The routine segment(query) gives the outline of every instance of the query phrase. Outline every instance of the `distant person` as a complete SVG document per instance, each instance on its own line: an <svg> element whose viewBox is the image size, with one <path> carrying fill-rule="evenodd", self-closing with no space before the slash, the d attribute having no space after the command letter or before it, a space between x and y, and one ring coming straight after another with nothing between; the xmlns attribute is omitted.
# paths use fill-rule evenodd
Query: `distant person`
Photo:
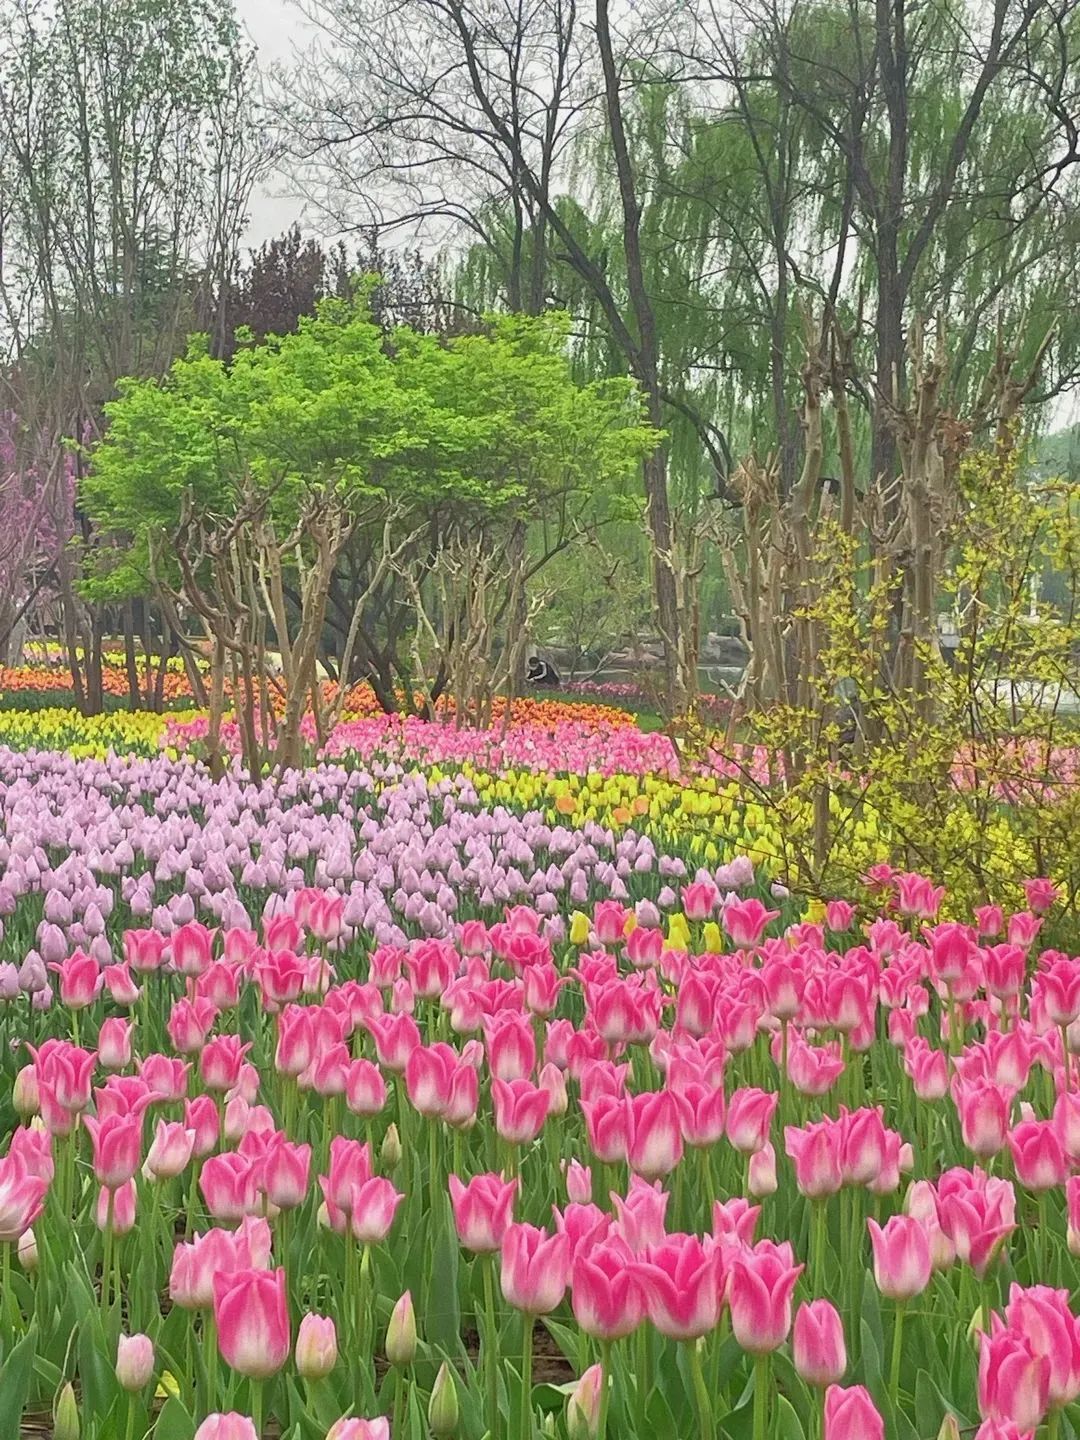
<svg viewBox="0 0 1080 1440"><path fill-rule="evenodd" d="M527 680L532 686L554 688L561 683L559 674L549 662L535 655L530 657L527 663Z"/></svg>

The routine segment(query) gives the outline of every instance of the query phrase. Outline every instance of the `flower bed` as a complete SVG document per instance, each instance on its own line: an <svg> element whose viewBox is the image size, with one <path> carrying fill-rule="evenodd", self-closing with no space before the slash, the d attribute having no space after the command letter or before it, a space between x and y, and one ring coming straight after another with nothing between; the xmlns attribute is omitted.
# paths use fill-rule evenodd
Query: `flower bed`
<svg viewBox="0 0 1080 1440"><path fill-rule="evenodd" d="M747 858L701 868L690 845L485 802L473 778L325 763L275 782L210 776L188 761L0 751L0 898L8 960L0 969L4 1094L16 1127L0 1166L0 1422L53 1411L57 1436L217 1440L535 1437L883 1437L1069 1435L1080 1390L1080 1328L1068 1302L1080 1239L1080 962L1038 943L1055 887L1030 881L1026 909L937 920L944 897L927 877L875 869L858 901L801 907L758 881Z"/></svg>

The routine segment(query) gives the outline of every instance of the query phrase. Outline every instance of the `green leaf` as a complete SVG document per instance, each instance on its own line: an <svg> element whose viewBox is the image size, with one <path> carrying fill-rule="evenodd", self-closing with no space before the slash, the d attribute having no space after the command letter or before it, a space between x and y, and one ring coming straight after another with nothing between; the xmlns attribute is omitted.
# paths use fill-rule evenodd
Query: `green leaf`
<svg viewBox="0 0 1080 1440"><path fill-rule="evenodd" d="M28 1396L30 1382L34 1369L37 1335L36 1327L32 1324L26 1334L9 1352L0 1370L0 1440L18 1440L22 1432L22 1419Z"/></svg>
<svg viewBox="0 0 1080 1440"><path fill-rule="evenodd" d="M173 1396L166 1401L159 1414L153 1433L154 1440L192 1440L195 1430L195 1422L178 1397Z"/></svg>

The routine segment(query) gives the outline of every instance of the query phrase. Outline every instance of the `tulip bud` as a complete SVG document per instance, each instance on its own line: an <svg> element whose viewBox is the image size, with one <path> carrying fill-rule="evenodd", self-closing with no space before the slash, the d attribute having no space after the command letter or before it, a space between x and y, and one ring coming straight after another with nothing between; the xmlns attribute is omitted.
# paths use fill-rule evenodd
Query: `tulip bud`
<svg viewBox="0 0 1080 1440"><path fill-rule="evenodd" d="M306 1380L320 1380L330 1374L337 1362L338 1351L335 1325L333 1319L310 1313L304 1315L299 1326L295 1348L295 1360L298 1373Z"/></svg>
<svg viewBox="0 0 1080 1440"><path fill-rule="evenodd" d="M428 1408L428 1423L433 1436L438 1440L443 1440L454 1435L459 1423L459 1404L453 1370L448 1363L444 1362L439 1371L431 1395Z"/></svg>
<svg viewBox="0 0 1080 1440"><path fill-rule="evenodd" d="M567 1424L570 1440L594 1440L598 1433L601 1396L604 1382L602 1367L594 1364L581 1377L568 1398L567 1407Z"/></svg>
<svg viewBox="0 0 1080 1440"><path fill-rule="evenodd" d="M774 1148L769 1142L764 1147L751 1155L748 1166L748 1176L747 1189L750 1196L756 1199L763 1199L775 1193L778 1187L776 1159Z"/></svg>
<svg viewBox="0 0 1080 1440"><path fill-rule="evenodd" d="M54 1407L53 1440L79 1440L80 1432L80 1424L79 1413L73 1386L69 1381L63 1387L58 1394Z"/></svg>
<svg viewBox="0 0 1080 1440"><path fill-rule="evenodd" d="M392 1172L400 1164L402 1157L402 1145L396 1124L391 1124L388 1128L383 1140L380 1152L380 1163L384 1172Z"/></svg>
<svg viewBox="0 0 1080 1440"><path fill-rule="evenodd" d="M32 1064L21 1068L15 1077L12 1093L12 1101L15 1111L21 1118L26 1119L38 1113L39 1107L39 1095L35 1068Z"/></svg>
<svg viewBox="0 0 1080 1440"><path fill-rule="evenodd" d="M17 1255L19 1263L25 1271L32 1272L38 1267L38 1252L35 1233L31 1227L22 1233L19 1239L17 1247Z"/></svg>
<svg viewBox="0 0 1080 1440"><path fill-rule="evenodd" d="M961 1432L958 1420L953 1414L949 1413L945 1417L939 1430L937 1440L961 1440Z"/></svg>
<svg viewBox="0 0 1080 1440"><path fill-rule="evenodd" d="M703 941L705 952L709 954L719 954L723 952L724 944L720 925L713 921L708 921L703 926Z"/></svg>
<svg viewBox="0 0 1080 1440"><path fill-rule="evenodd" d="M390 1364L399 1367L405 1367L411 1364L415 1358L417 1347L417 1331L415 1313L410 1291L406 1291L395 1305L390 1318L386 1335L385 1351L386 1357Z"/></svg>
<svg viewBox="0 0 1080 1440"><path fill-rule="evenodd" d="M151 1340L144 1333L131 1336L121 1335L119 1339L116 1366L116 1376L121 1386L128 1391L137 1392L147 1385L153 1373L154 1363L154 1349Z"/></svg>
<svg viewBox="0 0 1080 1440"><path fill-rule="evenodd" d="M591 926L589 917L582 912L576 910L572 915L569 933L570 943L579 946L587 942Z"/></svg>
<svg viewBox="0 0 1080 1440"><path fill-rule="evenodd" d="M967 1339L978 1349L983 1333L990 1334L988 1323L989 1315L984 1321L984 1311L981 1304L974 1312L967 1328Z"/></svg>

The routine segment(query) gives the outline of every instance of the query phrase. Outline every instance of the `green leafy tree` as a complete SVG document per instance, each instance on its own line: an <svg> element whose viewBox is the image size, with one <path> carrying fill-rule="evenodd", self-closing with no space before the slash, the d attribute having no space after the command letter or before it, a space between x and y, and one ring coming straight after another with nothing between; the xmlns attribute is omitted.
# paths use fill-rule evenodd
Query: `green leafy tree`
<svg viewBox="0 0 1080 1440"><path fill-rule="evenodd" d="M99 594L116 595L150 584L179 624L181 609L195 614L212 653L211 753L218 762L226 680L231 683L245 754L251 765L299 763L303 714L310 703L319 734L342 713L343 685L326 710L316 676L329 592L350 541L360 530L377 536L371 575L350 616L339 672L347 676L372 587L389 573L400 576L414 610L411 653L427 693L456 675L455 707L483 718L510 647L505 630L531 562L505 543L522 521L563 510L567 531L587 518L595 484L603 491L627 479L657 438L642 420L639 397L626 380L575 383L566 351L566 320L498 318L483 333L443 340L402 327L385 336L359 302L327 300L292 333L241 349L228 366L197 339L161 385L135 379L123 381L84 493L88 510L115 542L105 553L111 563L92 582Z"/></svg>

